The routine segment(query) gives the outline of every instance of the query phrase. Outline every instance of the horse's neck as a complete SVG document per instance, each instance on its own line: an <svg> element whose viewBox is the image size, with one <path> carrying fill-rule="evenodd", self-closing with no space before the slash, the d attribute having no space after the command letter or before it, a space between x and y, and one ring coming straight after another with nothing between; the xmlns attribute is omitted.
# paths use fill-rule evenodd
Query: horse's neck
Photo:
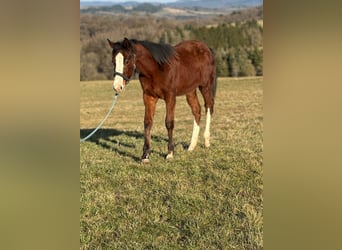
<svg viewBox="0 0 342 250"><path fill-rule="evenodd" d="M136 44L135 46L136 56L136 66L139 72L143 73L145 75L152 75L152 71L153 72L156 70L158 70L158 65L156 61L153 58L150 52L144 47L140 44Z"/></svg>

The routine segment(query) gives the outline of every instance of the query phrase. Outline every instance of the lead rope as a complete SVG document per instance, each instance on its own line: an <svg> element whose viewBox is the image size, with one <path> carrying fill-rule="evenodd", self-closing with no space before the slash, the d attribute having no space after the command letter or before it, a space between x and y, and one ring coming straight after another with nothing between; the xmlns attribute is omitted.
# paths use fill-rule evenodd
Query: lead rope
<svg viewBox="0 0 342 250"><path fill-rule="evenodd" d="M80 143L83 142L91 137L103 124L109 116L115 105L117 100L118 94L119 93L115 93L113 100L112 105L108 112L104 118L96 128L87 136L81 139L80 138Z"/></svg>

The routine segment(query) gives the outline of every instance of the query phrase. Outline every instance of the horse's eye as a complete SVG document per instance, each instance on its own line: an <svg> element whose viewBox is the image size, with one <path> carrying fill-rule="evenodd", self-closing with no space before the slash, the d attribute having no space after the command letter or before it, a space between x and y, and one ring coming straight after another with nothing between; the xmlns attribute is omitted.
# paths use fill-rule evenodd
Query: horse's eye
<svg viewBox="0 0 342 250"><path fill-rule="evenodd" d="M126 65L130 62L129 61L128 59L125 59L124 62Z"/></svg>

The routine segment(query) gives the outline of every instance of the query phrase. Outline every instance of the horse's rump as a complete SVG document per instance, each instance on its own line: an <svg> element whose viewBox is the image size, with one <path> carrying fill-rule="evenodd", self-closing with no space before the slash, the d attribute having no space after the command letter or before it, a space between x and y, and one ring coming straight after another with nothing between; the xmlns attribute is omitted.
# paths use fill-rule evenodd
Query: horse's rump
<svg viewBox="0 0 342 250"><path fill-rule="evenodd" d="M183 95L193 90L199 86L207 87L211 88L215 82L216 74L216 66L214 56L211 50L207 45L199 41L191 40L189 41L185 41L178 44L174 47L176 52L176 53L170 61L170 74L175 75L172 78L173 84L177 85L177 95Z"/></svg>

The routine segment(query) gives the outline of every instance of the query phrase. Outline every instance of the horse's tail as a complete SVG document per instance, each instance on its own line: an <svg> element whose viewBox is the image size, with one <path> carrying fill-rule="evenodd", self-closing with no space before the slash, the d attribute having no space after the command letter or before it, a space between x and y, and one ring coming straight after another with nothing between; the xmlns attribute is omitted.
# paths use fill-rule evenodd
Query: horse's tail
<svg viewBox="0 0 342 250"><path fill-rule="evenodd" d="M217 85L217 71L215 58L215 54L214 50L210 48L211 54L212 52L213 60L213 65L214 63L213 68L213 79L212 90L212 94L213 98L215 98Z"/></svg>
<svg viewBox="0 0 342 250"><path fill-rule="evenodd" d="M214 80L213 78L212 93L214 99L216 95L217 83L217 76L216 71L215 69Z"/></svg>

